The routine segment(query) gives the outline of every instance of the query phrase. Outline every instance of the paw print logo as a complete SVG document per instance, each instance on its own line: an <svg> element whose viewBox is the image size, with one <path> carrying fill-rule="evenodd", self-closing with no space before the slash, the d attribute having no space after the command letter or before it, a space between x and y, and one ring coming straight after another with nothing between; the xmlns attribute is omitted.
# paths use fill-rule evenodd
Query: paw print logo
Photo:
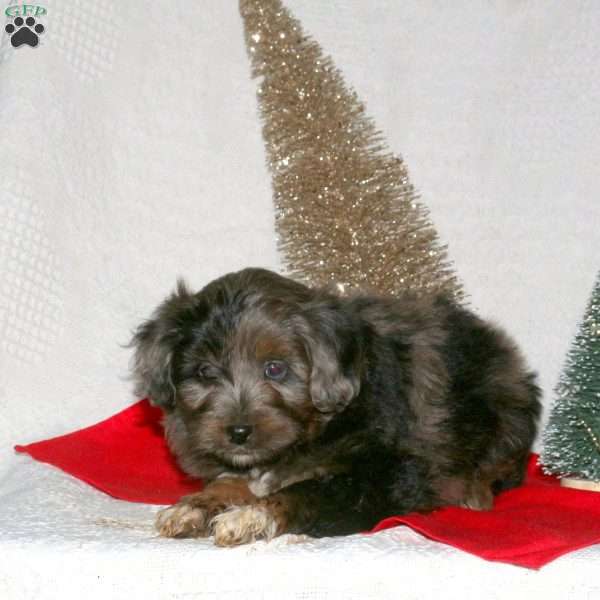
<svg viewBox="0 0 600 600"><path fill-rule="evenodd" d="M25 21L22 17L18 16L12 21L14 22L6 25L5 30L7 34L11 35L11 45L16 48L24 44L35 47L39 44L39 35L43 33L45 29L43 25L36 22L34 18L30 16Z"/></svg>

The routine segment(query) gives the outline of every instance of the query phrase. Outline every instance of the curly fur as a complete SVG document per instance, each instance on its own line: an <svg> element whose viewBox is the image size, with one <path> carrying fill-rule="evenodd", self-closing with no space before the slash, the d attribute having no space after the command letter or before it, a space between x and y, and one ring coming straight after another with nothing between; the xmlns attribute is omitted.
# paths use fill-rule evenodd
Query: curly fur
<svg viewBox="0 0 600 600"><path fill-rule="evenodd" d="M451 505L490 509L494 494L520 484L540 413L539 390L518 349L504 332L443 296L386 298L370 295L339 297L329 291L310 288L264 269L247 269L217 279L195 294L180 282L177 289L134 334L136 391L163 408L168 442L185 472L211 481L224 476L247 480L253 494L241 504L255 504L261 507L244 515L271 515L269 534L290 531L318 536L353 533L370 527L385 516ZM268 376L268 367L273 361L285 370L282 378ZM235 438L241 427L246 439Z"/></svg>

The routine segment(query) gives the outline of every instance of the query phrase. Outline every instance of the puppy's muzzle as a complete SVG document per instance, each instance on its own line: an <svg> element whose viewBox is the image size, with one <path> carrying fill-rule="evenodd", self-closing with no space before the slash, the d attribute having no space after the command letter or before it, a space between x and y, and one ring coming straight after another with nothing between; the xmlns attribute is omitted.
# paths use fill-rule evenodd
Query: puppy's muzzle
<svg viewBox="0 0 600 600"><path fill-rule="evenodd" d="M232 443L239 445L245 444L249 437L252 432L252 427L248 425L235 425L227 428L227 433Z"/></svg>

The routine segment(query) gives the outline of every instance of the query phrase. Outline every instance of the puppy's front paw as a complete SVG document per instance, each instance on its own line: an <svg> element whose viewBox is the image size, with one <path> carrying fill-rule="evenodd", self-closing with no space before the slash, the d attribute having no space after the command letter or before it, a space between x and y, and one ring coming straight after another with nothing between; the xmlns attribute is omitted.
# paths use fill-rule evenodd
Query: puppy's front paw
<svg viewBox="0 0 600 600"><path fill-rule="evenodd" d="M276 519L269 511L267 507L259 505L251 505L253 506L236 507L216 516L211 522L211 526L214 532L215 544L219 546L232 546L249 543L262 539L270 540L280 533L280 525Z"/></svg>
<svg viewBox="0 0 600 600"><path fill-rule="evenodd" d="M249 490L245 480L230 478L223 478L209 483L202 492L184 497L176 504L159 512L156 521L156 526L160 534L165 537L206 537L212 534L211 523L212 518L221 513L230 507L247 504L256 499Z"/></svg>
<svg viewBox="0 0 600 600"><path fill-rule="evenodd" d="M207 510L184 501L162 510L157 514L156 523L156 527L162 537L201 537L211 535L208 526L209 516Z"/></svg>

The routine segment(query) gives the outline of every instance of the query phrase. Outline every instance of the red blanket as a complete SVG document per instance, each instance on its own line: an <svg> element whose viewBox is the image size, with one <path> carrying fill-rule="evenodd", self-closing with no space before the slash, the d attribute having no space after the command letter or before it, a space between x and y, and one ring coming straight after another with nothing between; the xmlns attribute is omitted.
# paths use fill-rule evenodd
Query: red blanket
<svg viewBox="0 0 600 600"><path fill-rule="evenodd" d="M201 481L189 478L178 467L165 442L161 423L162 411L144 400L97 424L69 434L23 446L18 445L14 448L19 452L26 452L36 460L51 464L116 498L129 501L156 504L171 504L177 502L181 496L203 489Z"/></svg>
<svg viewBox="0 0 600 600"><path fill-rule="evenodd" d="M403 524L434 540L448 544L486 559L510 563L531 568L538 568L567 552L600 542L600 493L561 488L556 479L544 475L537 465L537 457L532 454L525 486L498 495L492 512L480 512L452 507L439 510L427 515L412 514L387 518L376 526L373 532ZM28 453L37 460L51 464L119 499L157 504L175 503L181 496L201 489L201 482L188 477L179 470L164 442L160 410L153 407L146 401L142 401L100 423L70 434L24 446L16 446L16 451Z"/></svg>

